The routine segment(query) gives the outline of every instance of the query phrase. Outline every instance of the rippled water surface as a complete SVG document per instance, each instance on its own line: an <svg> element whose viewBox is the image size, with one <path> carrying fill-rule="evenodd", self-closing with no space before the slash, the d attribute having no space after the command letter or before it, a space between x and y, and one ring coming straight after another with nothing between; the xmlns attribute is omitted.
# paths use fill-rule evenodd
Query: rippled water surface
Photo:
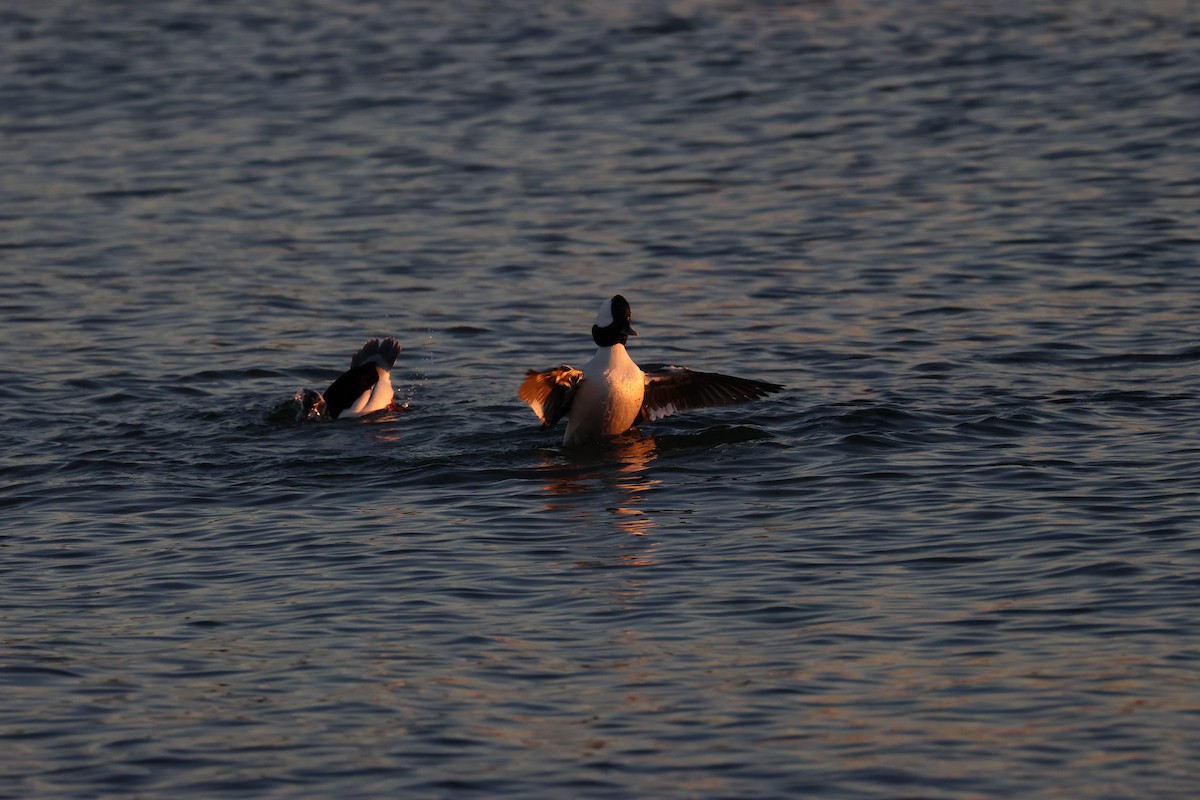
<svg viewBox="0 0 1200 800"><path fill-rule="evenodd" d="M0 507L0 795L7 797L559 797L760 798L1190 797L1200 779L1200 377L1200 17L1190 2L566 2L43 2L0 11ZM787 391L757 403L670 417L590 453L564 452L514 395L525 369L586 361L598 301L620 291L634 306L633 357L780 382ZM395 375L403 412L299 426L272 413L301 387L327 385L367 337L391 334L406 345Z"/></svg>

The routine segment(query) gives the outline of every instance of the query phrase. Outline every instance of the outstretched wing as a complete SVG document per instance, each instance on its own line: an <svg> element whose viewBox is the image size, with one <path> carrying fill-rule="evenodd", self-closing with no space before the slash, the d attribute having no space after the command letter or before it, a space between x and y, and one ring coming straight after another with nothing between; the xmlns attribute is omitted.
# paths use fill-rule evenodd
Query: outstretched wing
<svg viewBox="0 0 1200 800"><path fill-rule="evenodd" d="M645 374L645 390L642 406L635 424L659 419L679 411L730 404L761 398L784 388L777 384L714 373L697 371L675 366L642 367Z"/></svg>
<svg viewBox="0 0 1200 800"><path fill-rule="evenodd" d="M542 372L529 370L518 391L518 397L530 406L543 424L543 429L550 428L569 412L576 387L583 378L583 372L566 365L562 365Z"/></svg>

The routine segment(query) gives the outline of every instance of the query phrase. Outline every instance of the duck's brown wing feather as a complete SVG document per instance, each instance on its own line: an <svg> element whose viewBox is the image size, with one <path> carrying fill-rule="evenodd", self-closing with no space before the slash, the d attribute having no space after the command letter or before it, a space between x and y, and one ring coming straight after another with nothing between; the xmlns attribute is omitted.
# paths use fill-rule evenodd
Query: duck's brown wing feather
<svg viewBox="0 0 1200 800"><path fill-rule="evenodd" d="M529 370L518 391L518 397L529 405L542 422L543 429L550 428L569 412L576 387L583 377L583 372L567 365L564 365L542 371Z"/></svg>

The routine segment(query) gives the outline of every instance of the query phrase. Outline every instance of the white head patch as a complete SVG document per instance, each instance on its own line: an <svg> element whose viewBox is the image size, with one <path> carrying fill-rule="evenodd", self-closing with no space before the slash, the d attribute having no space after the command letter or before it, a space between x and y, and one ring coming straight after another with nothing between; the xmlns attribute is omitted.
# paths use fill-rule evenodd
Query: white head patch
<svg viewBox="0 0 1200 800"><path fill-rule="evenodd" d="M606 328L611 325L614 321L612 313L612 297L603 301L599 309L596 320L595 325L601 328Z"/></svg>

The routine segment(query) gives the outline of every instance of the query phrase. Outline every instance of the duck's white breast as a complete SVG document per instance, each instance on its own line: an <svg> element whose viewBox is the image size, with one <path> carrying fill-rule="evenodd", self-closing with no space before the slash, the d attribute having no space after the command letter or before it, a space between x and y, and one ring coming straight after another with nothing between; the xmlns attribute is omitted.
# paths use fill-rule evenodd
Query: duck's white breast
<svg viewBox="0 0 1200 800"><path fill-rule="evenodd" d="M642 371L629 357L623 345L617 344L612 347L599 349L593 359L581 369L585 375L572 402L564 444L569 445L597 438L616 436L628 430L636 419L642 404L645 380Z"/></svg>

